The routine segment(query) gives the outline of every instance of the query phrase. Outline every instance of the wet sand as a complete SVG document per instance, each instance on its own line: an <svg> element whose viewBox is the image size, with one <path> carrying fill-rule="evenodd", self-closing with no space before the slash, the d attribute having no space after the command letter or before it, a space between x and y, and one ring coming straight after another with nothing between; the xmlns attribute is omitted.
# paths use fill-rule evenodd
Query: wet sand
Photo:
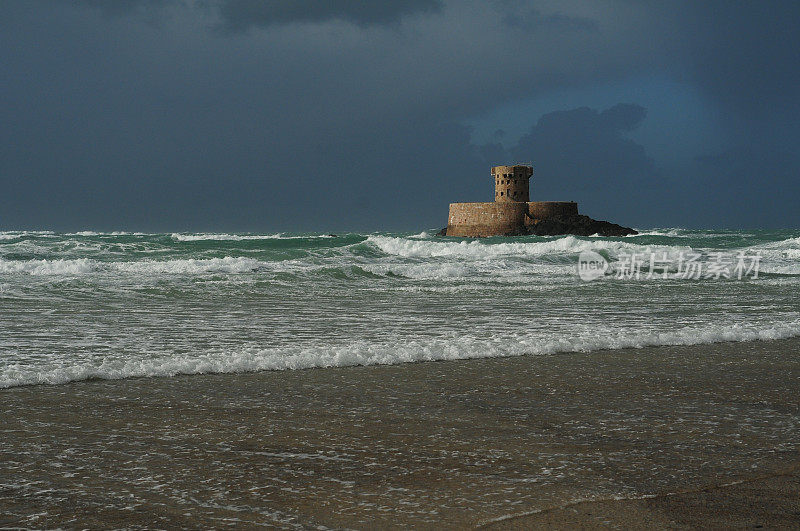
<svg viewBox="0 0 800 531"><path fill-rule="evenodd" d="M637 498L575 502L559 507L548 508L528 514L508 515L481 525L484 529L577 528L619 527L628 529L679 528L783 528L796 528L800 523L800 467L793 467L785 471L768 476L738 481L732 484L713 485L676 492Z"/></svg>
<svg viewBox="0 0 800 531"><path fill-rule="evenodd" d="M585 527L800 526L800 339L761 342L635 349L527 357L229 375L177 376L25 387L0 390L0 526L51 527L175 527L268 525L282 527Z"/></svg>

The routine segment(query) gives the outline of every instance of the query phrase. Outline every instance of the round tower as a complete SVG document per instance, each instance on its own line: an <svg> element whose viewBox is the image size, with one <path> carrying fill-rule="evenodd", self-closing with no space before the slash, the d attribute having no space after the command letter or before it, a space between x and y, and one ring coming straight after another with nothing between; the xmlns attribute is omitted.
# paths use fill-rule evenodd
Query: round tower
<svg viewBox="0 0 800 531"><path fill-rule="evenodd" d="M530 202L529 189L529 180L533 173L533 167L524 165L514 165L512 166L497 166L491 168L491 176L495 183L495 202Z"/></svg>

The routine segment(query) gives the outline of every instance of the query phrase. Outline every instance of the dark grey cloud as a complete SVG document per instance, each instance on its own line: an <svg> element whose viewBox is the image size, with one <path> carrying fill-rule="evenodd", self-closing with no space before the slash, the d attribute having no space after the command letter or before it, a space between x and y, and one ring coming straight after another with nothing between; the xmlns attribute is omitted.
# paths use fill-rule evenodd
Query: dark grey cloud
<svg viewBox="0 0 800 531"><path fill-rule="evenodd" d="M110 16L120 16L178 7L190 10L195 9L217 19L216 25L234 33L254 28L266 28L277 25L304 23L323 23L331 21L344 21L361 26L392 25L407 16L438 12L442 9L441 0L398 0L390 2L373 2L361 0L332 0L323 2L314 0L198 0L194 2L188 0L71 0L75 5L94 9Z"/></svg>
<svg viewBox="0 0 800 531"><path fill-rule="evenodd" d="M643 146L630 139L626 134L638 127L646 117L646 109L636 104L621 103L602 111L585 107L546 114L506 154L502 151L495 152L493 156L506 156L498 160L532 161L535 167L532 191L532 197L541 200L576 200L592 212L613 211L639 215L643 214L629 200L634 193L640 196L648 190L654 189L659 182L656 167ZM485 156L492 152L483 150Z"/></svg>
<svg viewBox="0 0 800 531"><path fill-rule="evenodd" d="M784 151L776 146L763 147L751 144L735 146L719 153L699 157L691 170L688 191L699 222L706 225L721 224L727 226L741 226L745 221L748 226L762 228L770 227L797 228L800 215L795 205L800 204L800 189L798 185L798 169L800 165L800 155L796 152Z"/></svg>
<svg viewBox="0 0 800 531"><path fill-rule="evenodd" d="M689 67L691 79L710 93L728 112L756 120L786 113L797 115L800 110L800 102L797 97L797 88L800 84L800 2L751 2L738 0L734 1L696 2L685 5L669 16L668 20L681 29L680 35L685 39L681 49Z"/></svg>
<svg viewBox="0 0 800 531"><path fill-rule="evenodd" d="M71 0L71 3L79 7L84 7L97 10L109 16L120 16L157 10L170 6L178 5L188 7L188 0Z"/></svg>
<svg viewBox="0 0 800 531"><path fill-rule="evenodd" d="M641 125L647 114L647 110L640 105L627 103L621 103L602 111L593 121L598 124L601 128L613 131L624 131L628 132L632 131Z"/></svg>
<svg viewBox="0 0 800 531"><path fill-rule="evenodd" d="M507 12L503 17L503 22L511 27L527 31L535 31L543 27L555 28L567 31L571 30L578 31L598 31L599 27L597 20L582 16L570 16L560 12L545 14L540 10L532 7L523 2L518 3L505 3L504 7Z"/></svg>
<svg viewBox="0 0 800 531"><path fill-rule="evenodd" d="M282 0L220 0L218 6L219 14L225 28L232 30L244 30L254 27L266 27L278 24L299 23L314 23L332 20L341 20L365 26L397 23L402 17L412 14L429 13L442 9L439 0L395 0L391 2L377 2L366 0L333 0L329 1L303 0L286 1Z"/></svg>

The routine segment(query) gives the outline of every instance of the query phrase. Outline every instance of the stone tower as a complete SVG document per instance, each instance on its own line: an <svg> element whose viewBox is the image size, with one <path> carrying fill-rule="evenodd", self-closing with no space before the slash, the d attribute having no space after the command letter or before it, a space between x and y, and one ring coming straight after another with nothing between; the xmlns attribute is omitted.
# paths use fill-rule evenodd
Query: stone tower
<svg viewBox="0 0 800 531"><path fill-rule="evenodd" d="M495 202L530 202L529 189L529 180L533 173L533 167L524 165L514 165L512 166L497 166L491 168L491 176L495 183Z"/></svg>
<svg viewBox="0 0 800 531"><path fill-rule="evenodd" d="M529 182L534 170L531 166L518 164L492 167L490 173L495 189L495 202L450 203L448 225L444 232L446 236L479 237L528 234L530 227L545 219L574 217L578 215L578 206L575 202L530 201Z"/></svg>

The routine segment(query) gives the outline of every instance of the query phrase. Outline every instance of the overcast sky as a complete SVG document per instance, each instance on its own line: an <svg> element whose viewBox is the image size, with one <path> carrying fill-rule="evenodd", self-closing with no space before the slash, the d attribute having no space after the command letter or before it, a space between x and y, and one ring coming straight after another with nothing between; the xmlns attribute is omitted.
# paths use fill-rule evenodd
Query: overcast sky
<svg viewBox="0 0 800 531"><path fill-rule="evenodd" d="M638 227L800 227L800 1L535 1L456 2L433 0L358 1L176 0L5 0L0 3L0 229L264 231L419 230L445 226L449 201L492 201L489 166L523 161L533 163L532 200L578 200L583 214Z"/></svg>

